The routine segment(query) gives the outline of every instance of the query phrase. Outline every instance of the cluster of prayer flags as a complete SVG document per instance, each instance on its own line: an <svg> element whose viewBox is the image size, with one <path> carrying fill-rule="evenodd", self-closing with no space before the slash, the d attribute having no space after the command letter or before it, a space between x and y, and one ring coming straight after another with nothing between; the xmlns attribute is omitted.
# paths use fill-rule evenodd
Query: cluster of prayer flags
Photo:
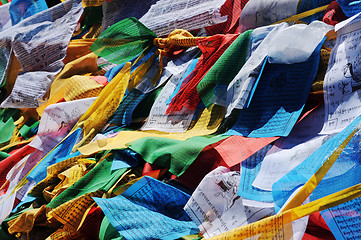
<svg viewBox="0 0 361 240"><path fill-rule="evenodd" d="M0 0L0 239L96 240L135 239L191 240L210 239L297 239L301 240L361 239L361 153L361 2L352 0L132 0Z"/></svg>

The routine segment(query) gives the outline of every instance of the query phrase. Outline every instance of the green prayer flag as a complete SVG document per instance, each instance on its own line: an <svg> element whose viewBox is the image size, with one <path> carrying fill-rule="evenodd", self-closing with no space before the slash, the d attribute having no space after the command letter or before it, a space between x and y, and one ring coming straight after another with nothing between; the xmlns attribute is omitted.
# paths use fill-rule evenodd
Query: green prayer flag
<svg viewBox="0 0 361 240"><path fill-rule="evenodd" d="M28 139L32 136L33 136L34 131L31 131L39 125L40 121L33 122L35 121L33 120L31 120L27 122L19 129L19 132L23 138L27 140Z"/></svg>
<svg viewBox="0 0 361 240"><path fill-rule="evenodd" d="M0 151L0 161L10 156L11 155L5 152L1 151Z"/></svg>
<svg viewBox="0 0 361 240"><path fill-rule="evenodd" d="M5 109L1 109L0 114L0 132L1 130L0 139L0 143L4 143L10 141L11 138L13 134L15 127L14 123L20 115L19 114L19 109L11 109L7 108Z"/></svg>
<svg viewBox="0 0 361 240"><path fill-rule="evenodd" d="M132 150L140 154L146 162L153 164L153 163L161 167L169 169L170 172L175 175L178 176L182 175L191 164L196 159L199 154L206 146L224 139L228 137L220 135L218 136L200 136L192 137L184 141L166 138L156 137L148 137L142 138L131 143L129 147Z"/></svg>
<svg viewBox="0 0 361 240"><path fill-rule="evenodd" d="M71 186L65 190L51 201L46 207L55 208L64 203L73 199L81 196L88 193L93 192L100 190L108 191L116 182L128 169L124 168L115 171L111 171L111 167L113 162L113 157L105 159L98 164L84 176Z"/></svg>
<svg viewBox="0 0 361 240"><path fill-rule="evenodd" d="M127 18L111 26L104 31L97 39L89 49L97 55L104 58L113 63L118 64L122 63L131 59L138 55L150 46L154 45L153 44L153 40L157 36L150 30L135 18L133 17L131 18Z"/></svg>
<svg viewBox="0 0 361 240"><path fill-rule="evenodd" d="M199 83L197 86L197 90L200 97L203 102L207 108L212 104L211 99L214 94L214 90L218 84L226 86L231 82L245 63L247 59L250 39L251 34L253 30L249 30L241 34L237 38L225 51Z"/></svg>
<svg viewBox="0 0 361 240"><path fill-rule="evenodd" d="M11 138L15 128L14 121L12 118L10 118L4 123L5 122L0 122L0 133L1 131L0 138L0 143L3 143L9 141Z"/></svg>
<svg viewBox="0 0 361 240"><path fill-rule="evenodd" d="M115 228L109 221L107 217L105 215L101 223L99 233L99 240L119 240L123 238Z"/></svg>

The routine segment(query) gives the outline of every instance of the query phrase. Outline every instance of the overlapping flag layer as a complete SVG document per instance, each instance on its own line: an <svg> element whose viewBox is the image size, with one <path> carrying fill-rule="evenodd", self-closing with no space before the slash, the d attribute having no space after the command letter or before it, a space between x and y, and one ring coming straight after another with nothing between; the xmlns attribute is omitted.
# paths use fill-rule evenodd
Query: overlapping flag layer
<svg viewBox="0 0 361 240"><path fill-rule="evenodd" d="M127 239L139 240L150 239L178 240L211 239L217 240L236 239L361 239L361 83L361 2L352 0L132 0L11 0L0 1L0 239L49 239L57 240L86 239L94 240Z"/></svg>

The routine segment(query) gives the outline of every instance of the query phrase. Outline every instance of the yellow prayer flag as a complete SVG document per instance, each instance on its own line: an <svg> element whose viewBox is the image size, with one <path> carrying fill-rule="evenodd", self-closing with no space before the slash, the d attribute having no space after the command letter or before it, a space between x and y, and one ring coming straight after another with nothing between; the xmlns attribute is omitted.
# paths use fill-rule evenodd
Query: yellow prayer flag
<svg viewBox="0 0 361 240"><path fill-rule="evenodd" d="M77 123L74 128L75 129L81 125L83 130L84 136L88 135L94 128L94 134L98 132L105 124L115 111L120 103L125 93L128 83L130 77L131 67L131 63L127 62L122 69L107 86L103 89L98 97L95 101L89 108L82 116Z"/></svg>
<svg viewBox="0 0 361 240"><path fill-rule="evenodd" d="M78 149L81 153L85 155L89 155L103 150L118 149L125 148L132 142L141 138L146 137L161 137L174 139L181 140L185 140L191 137L197 136L208 135L214 133L218 128L222 120L226 110L222 107L215 105L209 109L205 108L202 113L195 125L189 130L183 133L169 133L157 131L149 130L151 131L122 131L118 133L115 137L111 138L101 139L93 142Z"/></svg>

